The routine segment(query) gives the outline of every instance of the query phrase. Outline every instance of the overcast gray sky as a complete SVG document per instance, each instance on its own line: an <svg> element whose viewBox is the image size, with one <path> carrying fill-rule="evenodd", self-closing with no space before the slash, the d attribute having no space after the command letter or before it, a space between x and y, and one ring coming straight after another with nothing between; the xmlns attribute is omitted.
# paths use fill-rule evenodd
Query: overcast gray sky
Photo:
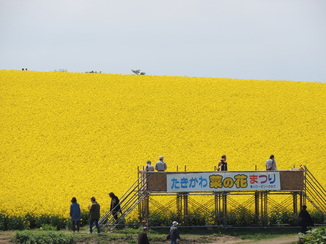
<svg viewBox="0 0 326 244"><path fill-rule="evenodd" d="M213 77L270 80L282 80L326 82L326 0L50 0L0 0L0 69L18 69L25 68L38 71L52 71L65 68L70 72L100 71L104 73L131 74L131 69L140 69L150 75Z"/></svg>

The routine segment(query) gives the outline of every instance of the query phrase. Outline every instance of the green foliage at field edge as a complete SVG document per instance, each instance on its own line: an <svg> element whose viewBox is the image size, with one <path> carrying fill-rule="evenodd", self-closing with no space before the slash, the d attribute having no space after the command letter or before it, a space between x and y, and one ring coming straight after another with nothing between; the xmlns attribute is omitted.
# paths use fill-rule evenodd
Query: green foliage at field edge
<svg viewBox="0 0 326 244"><path fill-rule="evenodd" d="M24 231L18 231L13 238L14 243L26 243L41 244L45 243L50 244L70 244L74 243L74 241L73 236L64 234L65 233L49 231L51 232L39 232L39 233L31 231L26 230Z"/></svg>

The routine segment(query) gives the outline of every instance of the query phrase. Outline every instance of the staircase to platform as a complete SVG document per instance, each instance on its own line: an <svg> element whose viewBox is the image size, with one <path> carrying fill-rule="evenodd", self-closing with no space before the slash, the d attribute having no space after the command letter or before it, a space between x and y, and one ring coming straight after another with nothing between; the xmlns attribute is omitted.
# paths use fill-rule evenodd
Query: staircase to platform
<svg viewBox="0 0 326 244"><path fill-rule="evenodd" d="M106 229L112 230L114 229L125 220L126 216L128 216L140 203L148 194L145 190L145 186L146 176L147 175L141 174L138 178L130 187L120 198L120 205L122 214L119 214L117 220L115 220L110 210L107 211L104 216L101 217L99 221L99 225L101 230ZM111 210L114 211L114 209Z"/></svg>
<svg viewBox="0 0 326 244"><path fill-rule="evenodd" d="M319 211L325 216L326 216L326 191L325 189L314 176L309 170L306 166L305 168L304 179L304 195L307 200L308 201Z"/></svg>

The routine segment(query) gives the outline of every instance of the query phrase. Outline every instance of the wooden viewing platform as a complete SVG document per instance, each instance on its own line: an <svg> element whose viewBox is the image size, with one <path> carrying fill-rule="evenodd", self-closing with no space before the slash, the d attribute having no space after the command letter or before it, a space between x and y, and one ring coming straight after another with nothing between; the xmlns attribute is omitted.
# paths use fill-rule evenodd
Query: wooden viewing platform
<svg viewBox="0 0 326 244"><path fill-rule="evenodd" d="M177 171L155 172L147 172L139 171L143 178L141 190L145 192L146 196L141 202L138 209L139 213L139 218L144 222L149 222L150 214L150 205L151 199L155 196L175 196L175 204L179 218L186 225L190 207L189 205L191 197L201 195L212 195L214 200L211 206L216 216L221 216L217 224L227 225L228 219L228 211L230 207L228 203L229 197L239 195L252 195L254 204L254 213L257 224L266 225L268 220L268 214L269 205L268 196L276 194L289 195L292 199L292 209L294 214L297 214L303 204L306 204L304 191L305 187L305 172L301 170L289 170L285 171ZM203 203L202 207L195 206L198 209L206 209L208 204Z"/></svg>
<svg viewBox="0 0 326 244"><path fill-rule="evenodd" d="M102 227L108 227L112 230L121 222L138 206L139 223L152 226L155 216L167 216L171 213L183 225L190 225L195 212L205 218L204 225L219 226L232 224L232 216L238 216L251 219L250 223L259 226L268 226L272 219L291 209L292 214L297 216L302 205L309 203L318 211L326 217L326 192L323 187L308 169L304 166L304 170L268 171L183 171L147 172L138 169L138 178L120 198L122 213L118 220L114 219L109 209L99 222Z"/></svg>

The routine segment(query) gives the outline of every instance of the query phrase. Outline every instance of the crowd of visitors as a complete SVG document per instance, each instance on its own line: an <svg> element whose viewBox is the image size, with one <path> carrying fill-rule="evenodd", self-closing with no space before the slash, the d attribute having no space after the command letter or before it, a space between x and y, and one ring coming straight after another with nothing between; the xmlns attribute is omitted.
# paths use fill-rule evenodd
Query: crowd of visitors
<svg viewBox="0 0 326 244"><path fill-rule="evenodd" d="M93 225L95 222L95 226L97 230L98 234L100 234L99 220L100 218L100 204L97 202L95 197L91 197L90 199L91 203L88 207L90 213L89 230L89 234L92 234L93 230ZM70 210L70 216L72 223L72 230L75 234L75 231L79 232L80 228L81 214L80 206L77 202L77 201L76 197L73 197L71 201ZM111 198L111 200L110 211L117 223L118 218L118 214L121 213L122 215L119 198L112 192L108 193Z"/></svg>
<svg viewBox="0 0 326 244"><path fill-rule="evenodd" d="M89 233L91 234L93 230L93 222L97 230L98 234L100 234L99 220L100 216L100 206L94 196L90 199L92 204L88 206L90 212ZM70 215L72 223L72 231L75 232L75 231L79 232L80 228L80 223L81 215L80 206L77 202L77 200L74 196L71 201L70 211ZM307 206L303 205L301 210L299 214L299 223L298 223L301 227L301 232L306 233L308 226L313 226L313 222L311 217L307 210ZM144 172L154 172L155 170L159 172L163 172L167 170L167 165L164 161L164 157L160 156L154 167L149 159L144 168ZM112 192L110 192L109 195L111 199L110 211L114 218L116 224L118 220L118 213L122 214L119 198ZM178 244L177 240L181 240L179 233L177 226L178 226L178 221L173 221L167 238L170 242L170 244ZM138 244L149 244L149 240L147 234L149 229L146 225L138 236ZM278 171L274 155L271 155L266 162L266 171ZM228 171L228 166L227 159L226 155L222 155L220 160L216 168L217 171ZM301 165L299 169L304 169Z"/></svg>
<svg viewBox="0 0 326 244"><path fill-rule="evenodd" d="M159 172L163 172L167 170L167 165L164 161L164 157L160 155L159 160L155 165L155 167L151 165L151 161L149 159L147 162L146 166L144 167L144 171L147 172L154 172L155 170ZM274 158L274 155L271 155L269 159L266 162L266 171L276 171L278 170L276 164L276 162ZM220 161L217 166L217 171L228 171L228 166L227 159L226 155L222 155ZM303 169L301 165L299 169Z"/></svg>

